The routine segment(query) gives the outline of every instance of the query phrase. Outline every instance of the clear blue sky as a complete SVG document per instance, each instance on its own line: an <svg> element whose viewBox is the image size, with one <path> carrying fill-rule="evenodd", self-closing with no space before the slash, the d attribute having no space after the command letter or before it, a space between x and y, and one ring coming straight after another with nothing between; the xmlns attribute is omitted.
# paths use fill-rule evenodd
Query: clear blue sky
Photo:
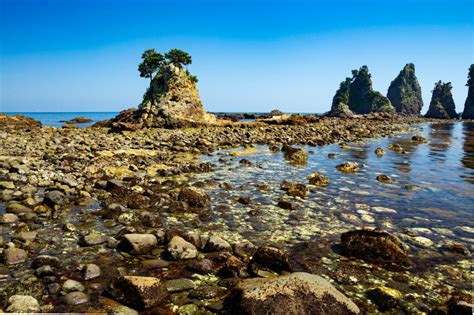
<svg viewBox="0 0 474 315"><path fill-rule="evenodd" d="M225 0L217 1L47 0L1 0L0 31L1 40L0 63L0 111L117 111L138 105L149 81L139 77L137 67L143 50L153 47L162 52L175 47L188 51L194 58L189 70L199 77L199 89L206 109L212 111L268 111L275 108L290 112L323 112L328 110L338 84L356 68L367 63L372 74L375 89L385 94L390 82L407 62L415 63L418 77L423 89L424 113L428 107L432 89L436 80L451 81L457 110L461 112L467 94L466 79L469 65L474 62L474 0L353 0L300 1L296 0L241 1Z"/></svg>

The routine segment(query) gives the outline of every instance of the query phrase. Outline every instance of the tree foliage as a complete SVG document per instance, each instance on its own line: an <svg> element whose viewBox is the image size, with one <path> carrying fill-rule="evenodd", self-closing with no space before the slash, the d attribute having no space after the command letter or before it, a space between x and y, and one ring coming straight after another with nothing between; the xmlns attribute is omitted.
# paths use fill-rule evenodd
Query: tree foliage
<svg viewBox="0 0 474 315"><path fill-rule="evenodd" d="M138 68L141 77L150 78L150 81L152 78L154 73L158 71L159 69L163 64L165 60L162 54L156 52L155 49L149 49L144 51L142 55L142 61L139 65Z"/></svg>
<svg viewBox="0 0 474 315"><path fill-rule="evenodd" d="M468 80L466 86L474 86L474 64L471 64L469 70L468 76Z"/></svg>
<svg viewBox="0 0 474 315"><path fill-rule="evenodd" d="M168 62L173 64L176 66L182 67L183 65L187 65L192 63L192 59L190 55L186 52L182 50L178 49L171 49L170 51L165 54L165 59L166 58Z"/></svg>

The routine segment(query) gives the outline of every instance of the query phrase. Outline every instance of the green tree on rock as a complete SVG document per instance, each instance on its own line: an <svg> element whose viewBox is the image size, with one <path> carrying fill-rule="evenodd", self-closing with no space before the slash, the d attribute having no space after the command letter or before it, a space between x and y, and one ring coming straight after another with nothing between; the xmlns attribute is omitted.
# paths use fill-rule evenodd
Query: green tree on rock
<svg viewBox="0 0 474 315"><path fill-rule="evenodd" d="M150 83L152 80L153 74L158 71L163 64L166 59L161 54L156 52L155 49L147 49L142 55L142 63L139 64L138 68L141 77L150 78Z"/></svg>
<svg viewBox="0 0 474 315"><path fill-rule="evenodd" d="M178 49L171 49L170 51L165 54L165 57L169 63L173 64L176 66L181 67L192 63L192 59L190 55L186 52L182 50Z"/></svg>
<svg viewBox="0 0 474 315"><path fill-rule="evenodd" d="M463 113L462 118L465 119L474 119L474 64L471 64L470 69L469 67L468 80L466 86L468 86L468 95L466 99Z"/></svg>

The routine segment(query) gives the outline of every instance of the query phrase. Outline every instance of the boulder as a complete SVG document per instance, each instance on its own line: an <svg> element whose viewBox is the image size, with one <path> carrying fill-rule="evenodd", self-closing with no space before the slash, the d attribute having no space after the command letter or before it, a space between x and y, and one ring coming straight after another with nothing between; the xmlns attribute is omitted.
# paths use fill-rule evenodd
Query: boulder
<svg viewBox="0 0 474 315"><path fill-rule="evenodd" d="M307 177L308 179L310 184L313 185L317 186L324 187L329 185L329 179L328 177L323 175L319 172L316 172L311 174Z"/></svg>
<svg viewBox="0 0 474 315"><path fill-rule="evenodd" d="M370 289L367 292L368 297L378 306L379 310L384 311L388 310L397 306L397 305L403 296L401 292L395 289L384 286L374 288Z"/></svg>
<svg viewBox="0 0 474 315"><path fill-rule="evenodd" d="M226 307L231 314L272 314L276 315L297 314L301 315L312 314L359 314L359 309L354 303L335 288L326 280L319 276L302 272L298 272L274 278L268 279L249 279L241 281L237 286L233 296L226 302Z"/></svg>
<svg viewBox="0 0 474 315"><path fill-rule="evenodd" d="M250 261L250 268L255 274L259 274L259 270L263 270L270 271L278 273L287 272L292 272L294 268L287 253L277 248L268 246L260 246L256 251Z"/></svg>
<svg viewBox="0 0 474 315"><path fill-rule="evenodd" d="M359 167L359 163L357 162L346 162L336 166L336 169L346 173L354 173L358 171Z"/></svg>
<svg viewBox="0 0 474 315"><path fill-rule="evenodd" d="M89 296L86 294L82 292L78 291L73 291L75 292L71 292L65 295L64 300L67 305L72 306L83 304L87 303L89 300Z"/></svg>
<svg viewBox="0 0 474 315"><path fill-rule="evenodd" d="M178 260L192 259L198 256L198 252L196 247L179 236L174 236L168 244L167 249L172 258Z"/></svg>
<svg viewBox="0 0 474 315"><path fill-rule="evenodd" d="M116 279L108 289L109 294L116 300L127 305L141 309L149 308L157 305L163 302L167 296L167 290L165 286L159 278L138 276L124 276Z"/></svg>
<svg viewBox="0 0 474 315"><path fill-rule="evenodd" d="M419 116L423 107L423 103L420 85L415 74L415 67L413 63L408 63L400 72L399 74L391 83L388 90L387 96L391 103L395 108L396 112L408 116Z"/></svg>
<svg viewBox="0 0 474 315"><path fill-rule="evenodd" d="M32 118L21 115L16 115L12 116L5 114L0 114L0 128L8 128L6 129L13 128L39 128L43 125L40 122Z"/></svg>
<svg viewBox="0 0 474 315"><path fill-rule="evenodd" d="M184 202L191 207L196 208L206 208L210 206L210 198L203 189L197 187L189 186L190 187L185 187L180 190L178 197L178 201Z"/></svg>
<svg viewBox="0 0 474 315"><path fill-rule="evenodd" d="M191 280L186 278L183 278L179 279L175 279L166 281L165 284L166 288L168 292L180 292L182 291L194 289L197 285Z"/></svg>
<svg viewBox="0 0 474 315"><path fill-rule="evenodd" d="M296 182L290 182L285 180L281 183L280 188L285 191L286 191L287 195L289 196L305 198L306 197L308 193L308 189L305 184Z"/></svg>
<svg viewBox="0 0 474 315"><path fill-rule="evenodd" d="M357 230L346 232L341 235L341 239L342 253L347 256L359 258L370 263L378 264L390 270L402 270L411 267L411 263L404 245L399 238L387 232L381 230L361 229L362 230Z"/></svg>
<svg viewBox="0 0 474 315"><path fill-rule="evenodd" d="M450 82L446 83L439 81L435 84L435 87L432 93L432 96L429 108L424 117L430 118L445 119L457 119L458 115L455 108L455 104L453 98L451 90L452 90L452 86Z"/></svg>
<svg viewBox="0 0 474 315"><path fill-rule="evenodd" d="M290 163L298 165L304 165L307 161L307 155L306 151L302 148L296 148L286 145L284 145L281 150L284 154L285 159L289 161Z"/></svg>
<svg viewBox="0 0 474 315"><path fill-rule="evenodd" d="M125 234L122 238L118 246L122 251L128 252L135 255L145 254L157 247L158 241L155 235L151 234Z"/></svg>
<svg viewBox="0 0 474 315"><path fill-rule="evenodd" d="M474 64L471 64L470 68L469 69L468 80L466 85L468 86L468 93L464 106L464 110L462 116L463 119L474 119Z"/></svg>
<svg viewBox="0 0 474 315"><path fill-rule="evenodd" d="M26 251L22 249L16 248L8 248L4 250L4 261L5 265L14 265L22 263L26 261L28 257L28 255Z"/></svg>
<svg viewBox="0 0 474 315"><path fill-rule="evenodd" d="M56 190L54 190L47 193L44 198L44 203L49 206L59 205L60 206L65 204L65 198L64 194L60 191Z"/></svg>
<svg viewBox="0 0 474 315"><path fill-rule="evenodd" d="M36 313L40 312L40 306L38 302L34 297L27 295L12 295L8 300L8 306L6 310L7 312L12 313Z"/></svg>
<svg viewBox="0 0 474 315"><path fill-rule="evenodd" d="M66 280L62 286L62 290L67 293L76 291L83 292L85 289L84 285L77 281L75 280L69 279L67 280Z"/></svg>
<svg viewBox="0 0 474 315"><path fill-rule="evenodd" d="M94 279L100 276L101 274L101 272L100 267L94 264L86 264L82 269L82 271L83 279L87 281L88 280Z"/></svg>
<svg viewBox="0 0 474 315"><path fill-rule="evenodd" d="M226 241L219 237L215 235L211 235L208 240L205 246L204 250L208 252L225 251L232 251L232 248L230 244Z"/></svg>

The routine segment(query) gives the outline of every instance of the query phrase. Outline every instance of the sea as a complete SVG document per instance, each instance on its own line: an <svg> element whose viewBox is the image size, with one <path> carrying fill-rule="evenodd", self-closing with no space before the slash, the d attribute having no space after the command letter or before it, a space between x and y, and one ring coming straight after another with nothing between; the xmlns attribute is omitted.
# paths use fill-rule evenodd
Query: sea
<svg viewBox="0 0 474 315"><path fill-rule="evenodd" d="M17 114L25 116L30 117L41 122L43 125L48 126L60 127L65 124L60 121L65 120L70 120L77 117L82 116L93 120L89 123L77 124L78 127L86 127L91 125L98 121L109 119L115 117L119 112L3 112L9 115L15 115Z"/></svg>

